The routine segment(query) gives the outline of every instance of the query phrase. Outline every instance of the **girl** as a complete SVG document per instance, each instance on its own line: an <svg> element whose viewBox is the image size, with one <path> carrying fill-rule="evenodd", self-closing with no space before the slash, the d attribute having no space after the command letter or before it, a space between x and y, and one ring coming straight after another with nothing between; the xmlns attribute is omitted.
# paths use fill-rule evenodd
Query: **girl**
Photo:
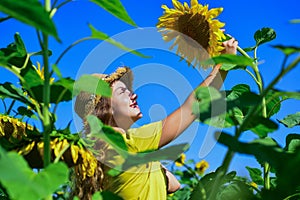
<svg viewBox="0 0 300 200"><path fill-rule="evenodd" d="M120 67L113 73L109 75L99 74L93 74L111 85L112 93L111 98L100 97L89 93L81 92L77 97L75 105L75 112L82 118L85 125L85 132L89 133L89 128L86 121L86 116L91 114L96 116L105 124L110 126L122 135L126 143L129 152L142 152L152 150L157 150L171 142L183 132L196 118L192 111L192 105L196 100L193 92L189 95L184 103L176 110L163 120L144 125L138 128L130 128L134 122L143 117L137 102L137 95L132 92L132 73L130 69L126 67ZM80 176L80 170L75 169L75 187L74 194L81 199L90 199L93 193L100 190L111 191L126 200L138 199L143 200L165 200L168 192L174 192L181 187L174 176L163 167L158 161L132 167L128 170L114 177L107 175L107 171L115 166L123 163L122 157L115 152L109 145L102 143L96 146L102 152L98 160L98 169L95 175L83 181ZM207 86L212 86L218 89L220 88L227 74L225 71L220 70L220 65L216 65L209 75L198 87ZM233 38L222 43L225 48L224 53L236 54L238 42Z"/></svg>

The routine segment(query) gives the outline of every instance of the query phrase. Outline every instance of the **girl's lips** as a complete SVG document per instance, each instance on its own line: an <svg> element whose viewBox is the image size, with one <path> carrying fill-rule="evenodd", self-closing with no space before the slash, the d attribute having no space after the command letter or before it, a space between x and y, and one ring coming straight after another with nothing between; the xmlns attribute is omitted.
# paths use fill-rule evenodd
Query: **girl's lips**
<svg viewBox="0 0 300 200"><path fill-rule="evenodd" d="M130 107L135 109L139 109L139 107L137 103L138 102L133 102L135 103L130 104Z"/></svg>

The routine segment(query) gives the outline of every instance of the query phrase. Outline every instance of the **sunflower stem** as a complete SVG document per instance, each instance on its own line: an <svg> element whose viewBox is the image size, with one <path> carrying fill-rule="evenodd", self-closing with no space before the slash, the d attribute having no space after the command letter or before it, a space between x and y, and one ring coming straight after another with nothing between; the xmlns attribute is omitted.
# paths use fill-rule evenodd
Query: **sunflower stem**
<svg viewBox="0 0 300 200"><path fill-rule="evenodd" d="M8 115L9 115L16 101L17 100L12 100L12 101L6 113Z"/></svg>
<svg viewBox="0 0 300 200"><path fill-rule="evenodd" d="M95 39L97 38L89 37L84 37L86 38L82 38L76 41L70 45L62 52L58 58L55 63L55 65L59 65L58 64L64 55L72 48L78 44L84 41L89 40Z"/></svg>
<svg viewBox="0 0 300 200"><path fill-rule="evenodd" d="M237 46L237 51L238 51L244 56L250 58L250 57L241 47Z"/></svg>
<svg viewBox="0 0 300 200"><path fill-rule="evenodd" d="M50 99L50 79L49 68L48 47L48 35L45 33L42 34L43 39L42 44L43 57L44 69L44 76L43 97L43 103L42 107L43 119L42 124L43 122L43 129L44 149L44 168L45 168L50 164L51 160L50 161L51 156L50 145L50 134L51 130L50 115L49 109ZM50 1L51 0L45 0L45 7L46 11L50 11L51 10Z"/></svg>
<svg viewBox="0 0 300 200"><path fill-rule="evenodd" d="M255 64L254 69L256 76L257 79L259 84L258 85L259 89L259 93L260 95L262 94L264 89L264 85L257 63L257 46L254 50L254 59L256 60ZM267 190L271 189L270 188L270 178L269 174L270 168L269 163L265 162L263 164L264 171L263 175L264 181L264 188ZM267 117L266 101L265 97L262 97L262 103L261 101L262 107L262 115L264 118L268 118Z"/></svg>

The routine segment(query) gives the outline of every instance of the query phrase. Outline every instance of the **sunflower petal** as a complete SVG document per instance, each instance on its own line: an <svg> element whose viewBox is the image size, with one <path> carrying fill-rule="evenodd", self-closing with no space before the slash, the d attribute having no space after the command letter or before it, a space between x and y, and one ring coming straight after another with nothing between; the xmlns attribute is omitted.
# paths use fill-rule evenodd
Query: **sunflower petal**
<svg viewBox="0 0 300 200"><path fill-rule="evenodd" d="M185 12L183 11L185 10L183 5L178 1L176 0L172 0L173 5L177 10Z"/></svg>
<svg viewBox="0 0 300 200"><path fill-rule="evenodd" d="M198 2L198 0L191 0L191 7L193 7L199 5Z"/></svg>

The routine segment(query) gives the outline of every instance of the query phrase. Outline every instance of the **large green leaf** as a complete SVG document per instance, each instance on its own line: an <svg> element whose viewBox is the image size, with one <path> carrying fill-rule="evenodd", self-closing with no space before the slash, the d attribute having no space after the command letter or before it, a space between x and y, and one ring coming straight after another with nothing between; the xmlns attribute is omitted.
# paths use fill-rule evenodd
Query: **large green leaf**
<svg viewBox="0 0 300 200"><path fill-rule="evenodd" d="M92 2L100 6L104 9L112 14L118 18L129 24L133 26L137 26L133 20L131 19L126 10L122 4L120 0L89 0Z"/></svg>
<svg viewBox="0 0 300 200"><path fill-rule="evenodd" d="M79 80L75 82L74 89L74 96L78 95L79 93L79 92L83 91L88 92L92 94L95 94L107 97L110 97L111 95L111 89L108 83L95 76L91 75L82 75L79 79Z"/></svg>
<svg viewBox="0 0 300 200"><path fill-rule="evenodd" d="M281 120L277 120L284 125L289 128L293 128L292 127L300 125L300 112L296 112L298 113L288 115Z"/></svg>
<svg viewBox="0 0 300 200"><path fill-rule="evenodd" d="M0 11L1 11L13 17L18 20L36 28L47 34L51 35L58 39L58 35L55 26L53 22L50 18L49 14L40 3L38 0L24 0L20 1L14 0L15 1L7 0L1 0L0 3Z"/></svg>
<svg viewBox="0 0 300 200"><path fill-rule="evenodd" d="M223 94L214 89L213 88L211 92L205 91L209 89L196 90L196 94L199 93L197 99L198 97L200 101L200 97L205 101L201 101L195 105L193 109L195 113L200 113L200 120L207 124L217 127L230 127L236 125L240 125L248 111L250 106L255 106L260 102L260 97L254 93L250 91L250 87L245 84L240 84L235 86L230 90L226 92L226 99ZM202 92L202 98L200 95Z"/></svg>
<svg viewBox="0 0 300 200"><path fill-rule="evenodd" d="M224 132L220 133L219 132L218 142L225 145L230 149L235 152L246 154L254 155L258 160L270 163L273 167L279 168L283 165L281 164L286 162L286 161L290 156L272 140L268 138L260 139L256 140L256 141L251 143L241 142L239 141L234 137Z"/></svg>
<svg viewBox="0 0 300 200"><path fill-rule="evenodd" d="M59 103L64 101L68 101L72 100L73 96L72 92L73 92L74 83L75 81L73 79L69 78L62 78L50 84L50 94L51 92L50 99L50 103L58 104ZM42 83L40 84L35 86L31 88L32 93L33 92L35 100L41 103L43 102L43 92L42 94L44 84Z"/></svg>
<svg viewBox="0 0 300 200"><path fill-rule="evenodd" d="M254 38L256 42L256 46L258 46L262 44L266 43L275 39L276 37L276 32L271 28L267 28L265 27L261 29L256 31L254 35Z"/></svg>
<svg viewBox="0 0 300 200"><path fill-rule="evenodd" d="M100 31L95 29L91 24L89 24L89 28L90 28L92 33L91 37L97 39L103 40L121 49L129 52L135 55L139 56L143 58L150 58L150 57L143 54L135 50L129 48L125 46L121 43L116 41L106 34Z"/></svg>
<svg viewBox="0 0 300 200"><path fill-rule="evenodd" d="M0 180L1 184L5 187L10 197L10 198L18 200L38 199L42 199L52 194L57 188L68 180L68 170L67 166L63 163L50 164L47 168L38 173L36 173L29 167L27 163L23 158L15 152L6 152L0 147Z"/></svg>

